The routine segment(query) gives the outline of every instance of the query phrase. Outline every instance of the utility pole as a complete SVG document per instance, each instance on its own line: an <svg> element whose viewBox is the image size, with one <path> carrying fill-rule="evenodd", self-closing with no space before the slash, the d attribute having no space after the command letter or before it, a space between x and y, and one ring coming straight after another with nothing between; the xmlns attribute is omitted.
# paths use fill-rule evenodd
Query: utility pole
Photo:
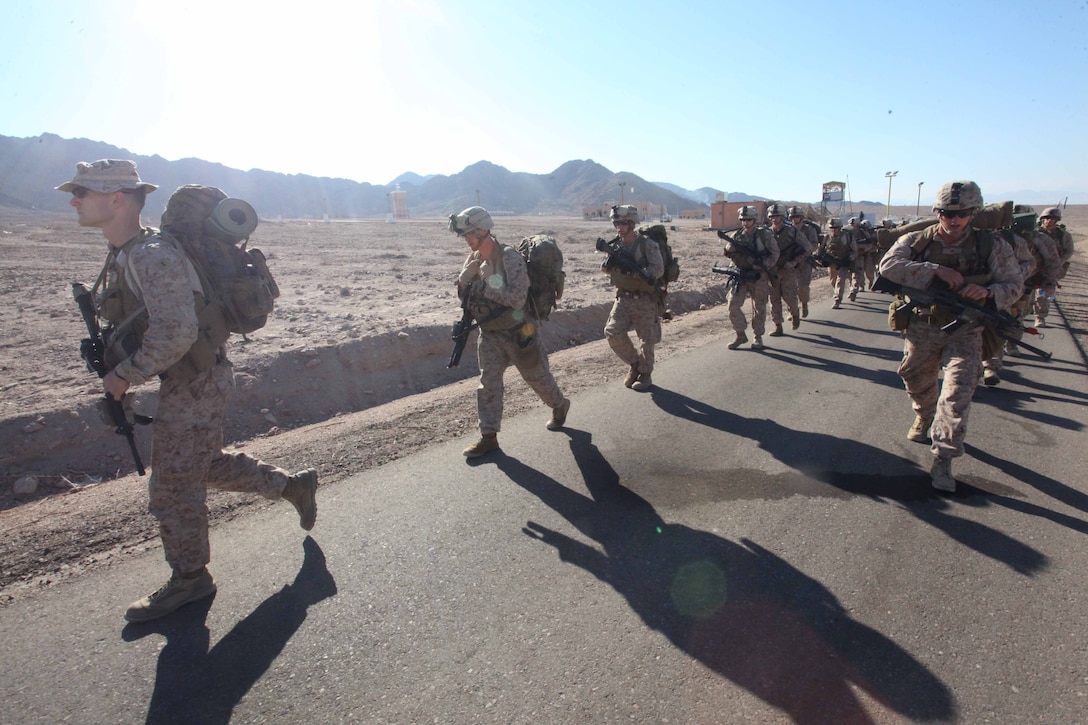
<svg viewBox="0 0 1088 725"><path fill-rule="evenodd" d="M624 188L628 182L624 181L621 181L617 183L620 188L621 194L620 202L622 206L624 203Z"/></svg>
<svg viewBox="0 0 1088 725"><path fill-rule="evenodd" d="M888 180L888 194L886 208L886 217L890 219L890 200L891 192L892 180L898 173L898 171L888 171L885 175Z"/></svg>
<svg viewBox="0 0 1088 725"><path fill-rule="evenodd" d="M916 217L920 215L920 198L921 188L925 182L918 182L918 197L916 203Z"/></svg>

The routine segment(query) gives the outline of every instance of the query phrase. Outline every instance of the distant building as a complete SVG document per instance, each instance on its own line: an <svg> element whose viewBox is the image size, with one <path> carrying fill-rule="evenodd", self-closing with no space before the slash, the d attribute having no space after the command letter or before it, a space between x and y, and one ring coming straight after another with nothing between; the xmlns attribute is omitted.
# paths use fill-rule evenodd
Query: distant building
<svg viewBox="0 0 1088 725"><path fill-rule="evenodd" d="M738 212L744 206L751 206L756 208L761 223L766 221L766 210L770 202L762 201L732 202L720 201L712 204L710 214L710 228L715 229L731 229L739 227Z"/></svg>
<svg viewBox="0 0 1088 725"><path fill-rule="evenodd" d="M664 205L646 201L633 201L625 204L635 206L642 221L648 221L668 212ZM582 207L583 220L608 220L611 209L618 201L601 205Z"/></svg>
<svg viewBox="0 0 1088 725"><path fill-rule="evenodd" d="M707 218L707 210L703 207L698 209L694 209L682 210L680 214L680 218L685 219L703 219Z"/></svg>
<svg viewBox="0 0 1088 725"><path fill-rule="evenodd" d="M393 219L405 219L409 216L408 211L407 194L407 190L401 190L398 183L394 190L388 193L389 203L389 213Z"/></svg>

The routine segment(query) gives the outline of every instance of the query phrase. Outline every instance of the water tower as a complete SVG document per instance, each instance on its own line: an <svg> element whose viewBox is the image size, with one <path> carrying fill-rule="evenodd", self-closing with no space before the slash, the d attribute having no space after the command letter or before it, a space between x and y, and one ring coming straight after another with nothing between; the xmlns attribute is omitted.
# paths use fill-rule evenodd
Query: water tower
<svg viewBox="0 0 1088 725"><path fill-rule="evenodd" d="M394 190L388 193L389 205L389 213L393 219L404 219L408 218L407 190L401 190L399 183Z"/></svg>
<svg viewBox="0 0 1088 725"><path fill-rule="evenodd" d="M820 211L827 216L843 216L846 209L846 182L831 181L823 184Z"/></svg>

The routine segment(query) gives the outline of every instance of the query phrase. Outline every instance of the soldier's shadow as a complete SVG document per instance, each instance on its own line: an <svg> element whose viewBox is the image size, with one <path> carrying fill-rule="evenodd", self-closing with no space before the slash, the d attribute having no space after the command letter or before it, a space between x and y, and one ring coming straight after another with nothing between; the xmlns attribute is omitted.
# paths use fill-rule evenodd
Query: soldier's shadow
<svg viewBox="0 0 1088 725"><path fill-rule="evenodd" d="M305 620L309 606L337 594L336 583L327 568L324 554L314 539L308 536L303 542L304 561L293 582L268 598L210 649L210 634L205 621L214 597L210 597L182 608L175 613L152 623L126 626L121 636L128 642L158 632L167 638L159 657L154 689L146 718L148 725L164 723L229 723L234 708L269 668Z"/></svg>
<svg viewBox="0 0 1088 725"><path fill-rule="evenodd" d="M620 484L618 475L585 432L566 429L574 457L591 496L580 494L508 456L501 455L497 464L510 478L560 514L601 549L529 520L524 533L556 548L561 560L581 567L615 589L648 626L662 633L671 643L707 667L785 713L796 723L872 723L852 686L859 688L883 705L908 718L927 721L951 719L956 712L952 694L944 684L895 642L851 617L828 589L755 542L744 538L738 544L711 533L664 521L647 501Z"/></svg>
<svg viewBox="0 0 1088 725"><path fill-rule="evenodd" d="M914 462L870 445L828 434L791 429L770 419L750 418L715 407L668 389L656 385L650 394L653 400L664 412L734 435L746 437L758 442L760 447L805 478L828 485L845 492L899 505L919 519L940 530L951 538L979 553L1002 562L1019 573L1030 576L1046 567L1048 560L1044 554L1027 544L984 524L956 515L950 500L977 507L989 505L994 493L961 481L953 497L937 496L930 484L928 472L922 472ZM865 461L862 471L841 471L844 462Z"/></svg>

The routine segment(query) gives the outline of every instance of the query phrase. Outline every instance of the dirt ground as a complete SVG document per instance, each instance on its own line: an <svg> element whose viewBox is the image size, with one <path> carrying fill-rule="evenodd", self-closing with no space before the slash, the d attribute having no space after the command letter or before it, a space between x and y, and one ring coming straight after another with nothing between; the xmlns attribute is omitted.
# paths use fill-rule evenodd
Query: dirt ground
<svg viewBox="0 0 1088 725"><path fill-rule="evenodd" d="M382 222L262 222L250 243L265 252L282 293L269 324L246 339L232 338L230 355L238 378L225 432L227 444L292 470L315 465L325 486L432 445L476 432L474 336L459 367L447 370L450 325L459 315L453 282L468 248L446 230L444 218ZM125 441L102 423L93 407L102 389L78 357L79 340L86 332L71 295L71 281L94 282L106 252L99 231L77 227L73 216L46 216L0 210L0 311L0 529L0 605L93 568L116 565L134 553L159 546L155 521L147 512L146 478L136 475ZM612 237L610 224L557 217L497 217L495 234L506 243L543 231L557 237L565 256L566 292L542 333L558 382L567 395L601 384L617 384L626 371L601 339L613 295L593 243L598 236ZM724 278L709 271L721 259L721 242L697 220L671 221L670 241L681 265L681 277L669 290L674 319L666 324L658 360L719 340L729 327L724 308ZM1077 264L1061 294L1062 311L1083 341L1088 322L1084 268L1088 206L1068 208L1065 219L1078 244ZM273 503L252 496L211 492L208 501L214 524ZM543 422L549 414L524 384L507 387L507 416L538 407ZM136 410L154 414L154 384L136 389ZM831 296L825 279L813 281L813 301ZM143 460L150 457L150 431L137 430ZM38 484L33 493L17 495L13 488L30 477Z"/></svg>

